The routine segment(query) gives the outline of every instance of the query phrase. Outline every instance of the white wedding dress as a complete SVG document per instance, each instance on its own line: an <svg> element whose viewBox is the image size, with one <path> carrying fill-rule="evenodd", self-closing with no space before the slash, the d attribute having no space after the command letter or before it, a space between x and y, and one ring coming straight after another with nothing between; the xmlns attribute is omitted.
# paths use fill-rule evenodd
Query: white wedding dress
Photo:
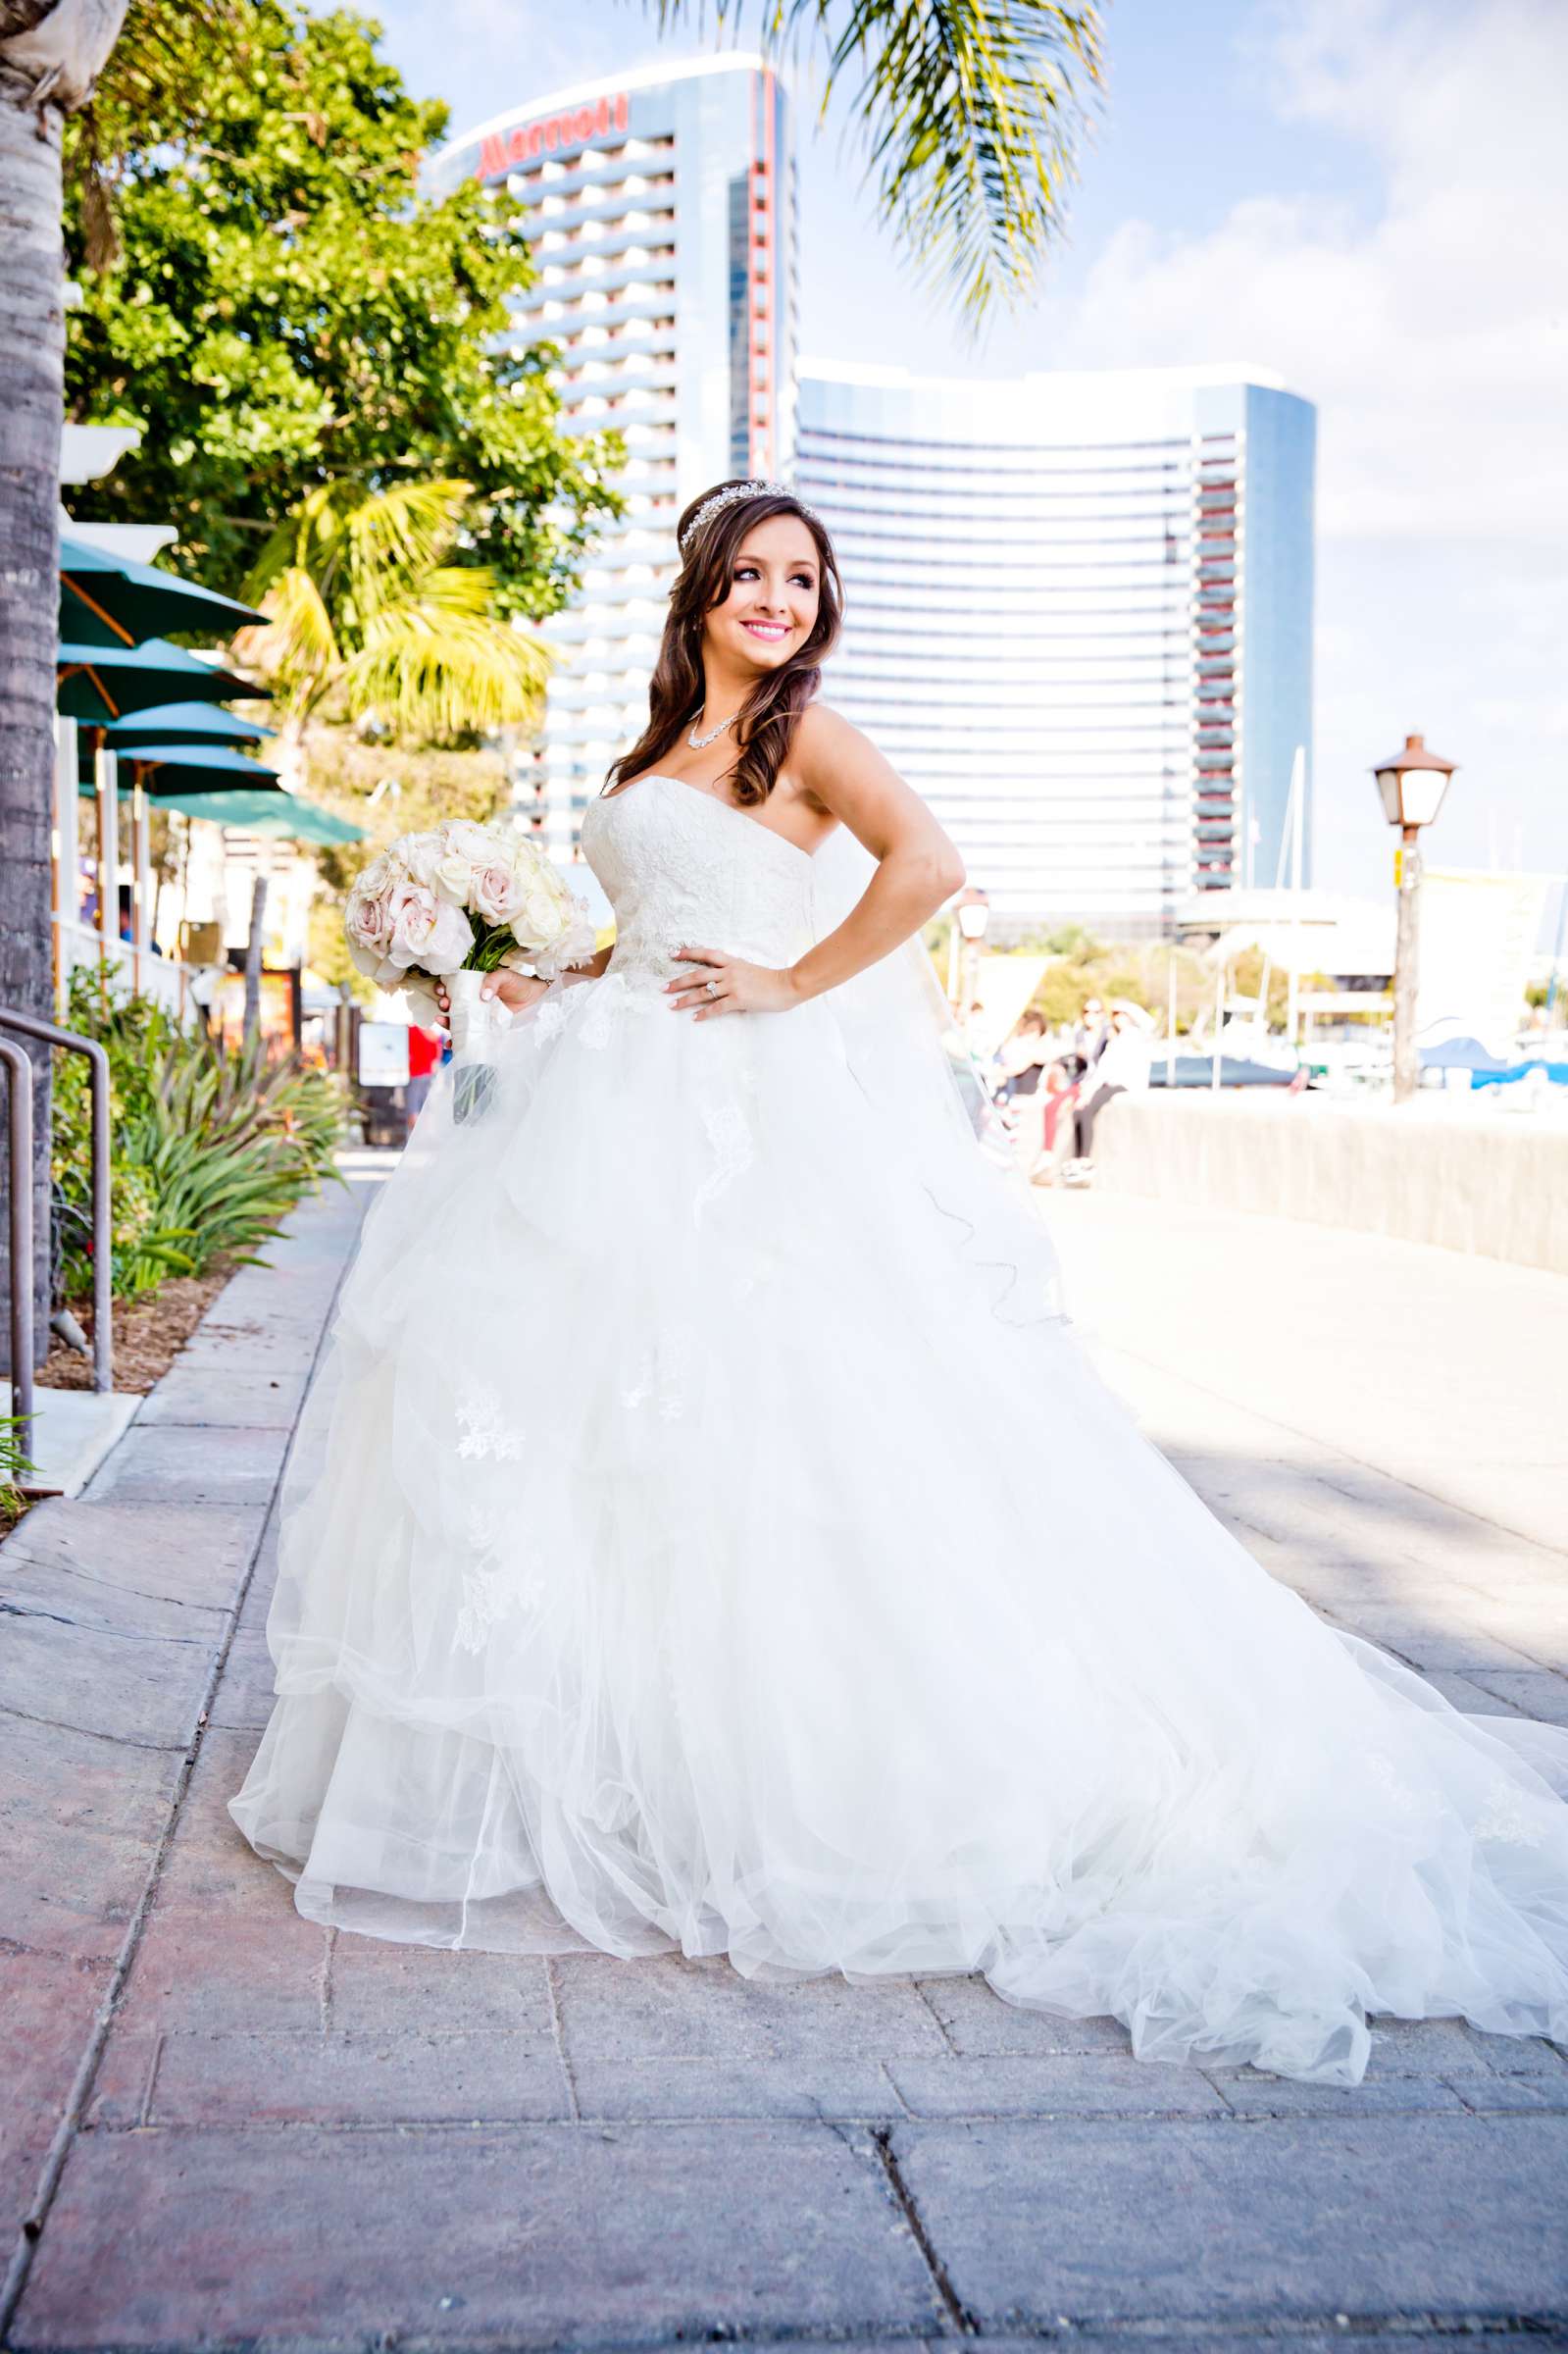
<svg viewBox="0 0 1568 2354"><path fill-rule="evenodd" d="M619 919L607 975L557 989L515 1025L484 1115L454 1125L445 1082L370 1217L291 1472L271 1633L278 1700L233 1816L314 1919L399 1940L516 1951L726 1954L748 1975L984 1972L1001 1996L1069 2015L1116 2015L1143 2058L1239 2061L1346 2083L1365 2069L1368 2014L1461 2015L1493 2031L1568 2033L1568 1734L1501 1718L1468 1719L1376 1649L1330 1630L1255 1564L1130 1424L1052 1307L1042 1230L966 1142L963 1170L927 1165L847 1046L834 992L787 1013L692 1022L660 994L682 943L785 963L813 937L815 861L747 813L658 775L592 806L582 842Z"/></svg>

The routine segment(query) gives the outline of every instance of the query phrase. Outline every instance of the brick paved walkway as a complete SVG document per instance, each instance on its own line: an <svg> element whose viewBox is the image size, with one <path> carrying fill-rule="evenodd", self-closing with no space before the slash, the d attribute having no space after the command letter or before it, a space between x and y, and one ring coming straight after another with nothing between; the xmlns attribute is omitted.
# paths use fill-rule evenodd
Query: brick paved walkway
<svg viewBox="0 0 1568 2354"><path fill-rule="evenodd" d="M290 1427L373 1174L363 1161L354 1189L301 1214L271 1271L241 1272L83 1500L39 1509L0 1553L6 1884L0 1899L6 2106L0 2190L16 2238L5 2343L20 2348L633 2346L714 2337L870 2345L1069 2336L1077 2347L1409 2346L1458 2331L1520 2329L1568 2345L1568 2057L1440 2021L1380 2031L1367 2084L1348 2095L1239 2072L1139 2068L1112 2024L1068 2025L1007 2008L973 1981L757 1988L717 1964L449 1957L323 1933L294 1915L283 1882L252 1860L223 1811L266 1715L270 1508ZM1154 1434L1277 1575L1427 1669L1470 1707L1568 1717L1562 1418L1542 1377L1567 1324L1568 1283L1388 1244L1087 1197L1053 1205L1083 1315Z"/></svg>

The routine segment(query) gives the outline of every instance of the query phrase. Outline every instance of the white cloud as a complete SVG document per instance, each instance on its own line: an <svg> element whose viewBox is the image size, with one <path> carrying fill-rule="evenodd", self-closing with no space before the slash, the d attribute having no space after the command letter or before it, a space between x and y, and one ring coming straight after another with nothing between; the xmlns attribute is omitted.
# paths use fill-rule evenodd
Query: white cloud
<svg viewBox="0 0 1568 2354"><path fill-rule="evenodd" d="M1561 127L1568 77L1568 9L1553 0L1300 0L1261 19L1252 63L1262 104L1371 149L1384 168L1381 207L1270 194L1239 202L1211 233L1181 236L1133 221L1110 237L1065 320L1054 357L1063 366L1154 365L1239 354L1275 372L1320 405L1319 869L1325 879L1367 885L1381 880L1381 845L1368 833L1366 764L1412 725L1464 764L1433 854L1483 857L1496 840L1540 866L1568 867L1568 747L1562 733L1568 620L1568 148Z"/></svg>

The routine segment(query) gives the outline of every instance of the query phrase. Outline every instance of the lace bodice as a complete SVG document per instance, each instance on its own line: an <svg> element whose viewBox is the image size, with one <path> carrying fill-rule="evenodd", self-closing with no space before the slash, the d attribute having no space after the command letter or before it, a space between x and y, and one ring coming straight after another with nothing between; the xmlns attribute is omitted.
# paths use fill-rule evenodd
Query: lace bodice
<svg viewBox="0 0 1568 2354"><path fill-rule="evenodd" d="M791 963L812 943L812 860L808 854L746 813L682 781L654 773L589 806L581 827L583 853L616 911L617 937L609 970L629 982L665 981L677 971L672 952L683 944L713 947L767 965Z"/></svg>

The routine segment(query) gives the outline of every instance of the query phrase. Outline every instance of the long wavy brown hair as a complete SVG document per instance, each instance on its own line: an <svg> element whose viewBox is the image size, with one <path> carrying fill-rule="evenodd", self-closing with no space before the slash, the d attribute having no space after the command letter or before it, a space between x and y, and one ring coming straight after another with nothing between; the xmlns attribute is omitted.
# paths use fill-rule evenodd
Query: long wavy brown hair
<svg viewBox="0 0 1568 2354"><path fill-rule="evenodd" d="M683 566L670 593L670 610L649 687L649 724L635 744L612 764L605 783L611 789L643 773L665 756L703 707L705 691L701 646L705 615L730 595L734 556L752 528L778 515L796 515L816 544L819 566L819 611L808 638L783 666L762 674L736 716L737 756L728 775L735 800L744 807L766 801L786 759L799 717L820 689L821 665L838 639L842 609L841 584L833 544L821 522L788 491L770 489L723 507L683 547ZM733 484L718 484L690 503L679 521L678 539L683 541L699 507Z"/></svg>

